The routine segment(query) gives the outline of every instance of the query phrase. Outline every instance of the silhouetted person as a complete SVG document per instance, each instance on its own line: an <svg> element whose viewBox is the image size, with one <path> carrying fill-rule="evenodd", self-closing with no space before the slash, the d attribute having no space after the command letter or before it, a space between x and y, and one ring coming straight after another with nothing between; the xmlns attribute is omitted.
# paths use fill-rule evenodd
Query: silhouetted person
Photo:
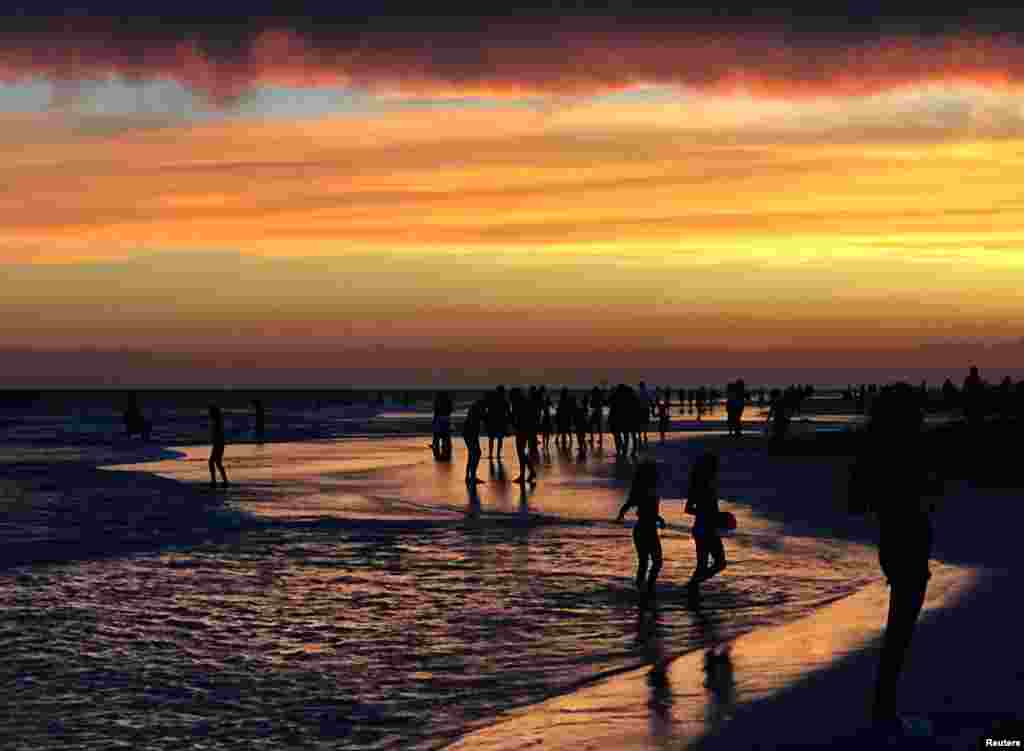
<svg viewBox="0 0 1024 751"><path fill-rule="evenodd" d="M701 421L703 416L707 399L707 390L704 386L697 388L695 397L696 401L696 409L698 421Z"/></svg>
<svg viewBox="0 0 1024 751"><path fill-rule="evenodd" d="M780 443L784 441L787 436L790 421L789 402L783 392L778 389L773 389L771 393L771 401L768 414L766 420L772 427L772 440L776 443Z"/></svg>
<svg viewBox="0 0 1024 751"><path fill-rule="evenodd" d="M647 598L653 598L655 594L656 580L662 566L662 549L658 529L665 527L665 521L659 514L659 500L657 492L657 466L652 460L645 460L637 466L627 500L618 512L617 521L621 522L629 509L636 508L638 521L633 530L633 537L638 559L636 581L637 591L646 592Z"/></svg>
<svg viewBox="0 0 1024 751"><path fill-rule="evenodd" d="M440 391L435 395L434 408L432 449L436 460L449 461L452 457L451 430L450 420L454 407L451 395L446 391Z"/></svg>
<svg viewBox="0 0 1024 751"><path fill-rule="evenodd" d="M482 397L474 401L470 406L463 424L462 433L467 449L466 482L473 484L486 482L477 477L477 470L482 454L480 443L480 435L486 412L486 400Z"/></svg>
<svg viewBox="0 0 1024 751"><path fill-rule="evenodd" d="M877 724L884 727L899 727L896 698L898 680L925 596L930 575L929 565L932 543L932 530L929 518L931 506L923 497L940 489L938 478L928 468L922 433L923 416L913 387L906 383L882 389L872 406L866 441L853 470L851 481L851 512L874 511L879 521L879 561L890 588L890 603L873 700L873 715Z"/></svg>
<svg viewBox="0 0 1024 751"><path fill-rule="evenodd" d="M729 384L727 392L727 416L728 430L729 434L738 437L742 436L742 415L744 411L746 402L746 390L744 381L741 379Z"/></svg>
<svg viewBox="0 0 1024 751"><path fill-rule="evenodd" d="M211 438L211 453L208 463L211 478L210 487L216 489L216 478L215 469L220 471L223 487L228 487L228 482L223 463L223 457L226 443L225 436L223 416L219 407L215 405L209 405L209 411Z"/></svg>
<svg viewBox="0 0 1024 751"><path fill-rule="evenodd" d="M695 516L692 532L695 541L697 564L690 584L695 585L723 570L727 565L725 553L719 532L719 509L717 479L718 467L718 456L708 451L699 457L691 470L685 510Z"/></svg>
<svg viewBox="0 0 1024 751"><path fill-rule="evenodd" d="M531 386L529 392L529 403L533 413L530 427L531 431L528 437L528 449L530 453L531 460L534 465L540 460L539 436L543 414L543 395L541 389L535 386Z"/></svg>
<svg viewBox="0 0 1024 751"><path fill-rule="evenodd" d="M552 414L552 404L545 387L541 386L542 402L542 406L540 426L544 453L548 455L550 441L554 428L554 424Z"/></svg>
<svg viewBox="0 0 1024 751"><path fill-rule="evenodd" d="M573 425L575 401L570 404L572 397L567 387L563 387L561 390L558 403L556 409L556 422L558 434L556 441L564 448L571 446L571 433Z"/></svg>
<svg viewBox="0 0 1024 751"><path fill-rule="evenodd" d="M133 395L129 397L128 404L123 416L127 437L137 434L144 440L149 441L151 432L151 424L144 416L137 402L137 398Z"/></svg>
<svg viewBox="0 0 1024 751"><path fill-rule="evenodd" d="M489 457L494 457L494 445L497 440L497 459L501 461L501 450L511 417L508 403L505 396L505 389L503 385L499 385L490 395L488 403L486 420L489 438Z"/></svg>
<svg viewBox="0 0 1024 751"><path fill-rule="evenodd" d="M590 439L592 446L596 437L598 445L603 445L603 428L602 423L604 400L604 395L598 386L594 386L591 391L590 396L590 407L591 411L590 420Z"/></svg>
<svg viewBox="0 0 1024 751"><path fill-rule="evenodd" d="M644 447L648 446L648 433L651 420L653 413L653 401L644 381L640 381L636 390L637 408L636 416L637 422L636 431L637 443Z"/></svg>
<svg viewBox="0 0 1024 751"><path fill-rule="evenodd" d="M589 395L584 395L580 404L575 410L574 419L577 443L578 454L581 459L585 456L586 439L590 421L589 408Z"/></svg>
<svg viewBox="0 0 1024 751"><path fill-rule="evenodd" d="M667 398L663 398L658 404L659 427L660 437L663 443L666 439L666 434L668 430L670 421L669 412L669 402Z"/></svg>
<svg viewBox="0 0 1024 751"><path fill-rule="evenodd" d="M254 438L259 443L263 443L265 438L265 408L262 399L256 399L252 401L252 406L254 410L255 425L254 432Z"/></svg>
<svg viewBox="0 0 1024 751"><path fill-rule="evenodd" d="M532 405L524 396L520 387L511 389L510 398L515 434L515 444L520 466L520 474L512 482L520 483L535 482L536 474L528 449L530 435L536 431L535 420L535 413Z"/></svg>

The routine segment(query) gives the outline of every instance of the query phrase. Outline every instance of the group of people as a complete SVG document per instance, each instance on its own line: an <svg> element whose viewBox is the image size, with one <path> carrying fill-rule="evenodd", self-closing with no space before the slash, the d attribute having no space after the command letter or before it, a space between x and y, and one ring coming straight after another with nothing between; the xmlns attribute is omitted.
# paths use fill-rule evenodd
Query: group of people
<svg viewBox="0 0 1024 751"><path fill-rule="evenodd" d="M727 562L720 531L722 518L719 507L717 486L718 456L711 452L706 452L699 457L691 469L685 511L694 516L692 532L696 547L697 565L688 585L693 588L726 568ZM636 587L645 597L648 604L655 598L656 581L664 560L659 530L665 527L665 520L659 515L660 503L657 490L658 480L657 464L648 458L637 465L627 500L620 509L616 520L621 522L631 509L636 509L637 523L633 529L633 538L638 560Z"/></svg>
<svg viewBox="0 0 1024 751"><path fill-rule="evenodd" d="M513 435L521 471L515 482L532 482L536 480L536 464L542 452L548 454L552 443L566 451L572 450L574 439L579 456L585 456L587 447L602 446L605 431L612 433L618 456L636 455L649 444L649 431L652 418L657 417L663 440L669 426L668 389L664 399L652 396L643 381L636 389L621 383L609 392L596 385L578 400L568 388L563 386L555 403L545 386L531 386L526 390L517 387L507 391L502 384L480 397L470 405L462 430L469 457L466 470L466 482L479 482L475 472L483 452L478 443L486 433L488 440L488 458L500 462L505 438ZM435 395L432 449L437 460L451 460L450 430L453 401L450 392L442 391Z"/></svg>

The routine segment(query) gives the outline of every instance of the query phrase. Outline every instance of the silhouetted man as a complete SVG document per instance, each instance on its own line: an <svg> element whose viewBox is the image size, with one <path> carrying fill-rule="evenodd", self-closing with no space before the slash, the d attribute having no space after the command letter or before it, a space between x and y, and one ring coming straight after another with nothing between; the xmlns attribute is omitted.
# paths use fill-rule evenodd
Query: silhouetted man
<svg viewBox="0 0 1024 751"><path fill-rule="evenodd" d="M217 488L215 469L219 470L222 480L222 484L225 488L229 485L223 463L223 457L226 444L223 417L220 407L210 404L209 411L211 438L211 454L208 462L211 479L210 488Z"/></svg>

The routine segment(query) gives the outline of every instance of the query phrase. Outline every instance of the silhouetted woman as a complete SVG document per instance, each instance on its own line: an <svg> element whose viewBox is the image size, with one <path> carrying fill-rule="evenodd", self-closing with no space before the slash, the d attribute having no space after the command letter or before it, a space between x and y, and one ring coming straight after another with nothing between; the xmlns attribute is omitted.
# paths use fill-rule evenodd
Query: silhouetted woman
<svg viewBox="0 0 1024 751"><path fill-rule="evenodd" d="M490 395L488 403L486 420L489 438L489 457L494 457L494 445L497 440L497 458L500 462L503 441L507 431L510 418L509 406L505 396L505 389L503 385L499 385Z"/></svg>
<svg viewBox="0 0 1024 751"><path fill-rule="evenodd" d="M223 456L226 442L224 428L223 416L219 407L215 405L209 405L209 411L212 449L208 464L211 478L210 487L216 489L216 478L215 469L220 471L223 487L228 487L228 482L223 463Z"/></svg>
<svg viewBox="0 0 1024 751"><path fill-rule="evenodd" d="M637 589L653 599L655 593L656 580L662 566L662 549L658 529L665 527L665 521L659 514L659 499L657 493L657 466L651 459L638 464L627 500L618 512L617 521L622 521L626 513L632 508L636 508L638 521L633 530L633 537L638 559L636 582Z"/></svg>
<svg viewBox="0 0 1024 751"><path fill-rule="evenodd" d="M524 397L521 389L517 387L511 390L510 397L515 433L516 450L520 465L520 475L512 481L518 483L535 482L536 474L528 449L530 434L536 431L533 405Z"/></svg>
<svg viewBox="0 0 1024 751"><path fill-rule="evenodd" d="M468 411L463 426L462 434L467 447L466 482L472 484L486 482L477 477L477 468L482 455L482 450L480 446L480 436L482 424L486 413L486 400L482 397L474 401Z"/></svg>
<svg viewBox="0 0 1024 751"><path fill-rule="evenodd" d="M719 533L719 513L717 479L718 465L718 458L714 453L706 452L699 457L691 470L685 510L695 516L692 532L696 547L697 564L690 583L694 585L715 575L726 567L725 551Z"/></svg>
<svg viewBox="0 0 1024 751"><path fill-rule="evenodd" d="M658 403L659 427L661 441L664 442L666 438L666 434L669 428L670 423L669 410L669 402L667 397L662 399Z"/></svg>
<svg viewBox="0 0 1024 751"><path fill-rule="evenodd" d="M851 512L874 511L879 521L879 561L890 588L890 602L874 695L873 716L879 726L894 726L899 724L896 708L897 683L925 596L930 575L929 562L932 544L932 530L928 514L932 508L924 496L941 490L941 483L927 465L927 453L922 443L923 416L913 387L906 383L884 388L872 404L866 444L856 463L851 480Z"/></svg>
<svg viewBox="0 0 1024 751"><path fill-rule="evenodd" d="M454 407L451 395L446 391L441 391L436 394L434 404L433 433L433 441L432 446L435 459L446 461L451 460L451 428L450 424L451 416Z"/></svg>

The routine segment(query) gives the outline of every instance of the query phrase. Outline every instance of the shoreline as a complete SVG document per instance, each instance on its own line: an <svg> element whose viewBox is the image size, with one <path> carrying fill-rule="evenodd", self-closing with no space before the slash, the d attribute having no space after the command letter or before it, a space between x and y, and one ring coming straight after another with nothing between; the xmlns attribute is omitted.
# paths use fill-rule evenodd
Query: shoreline
<svg viewBox="0 0 1024 751"><path fill-rule="evenodd" d="M869 707L879 647L888 609L888 591L879 569L876 581L802 618L777 626L757 628L719 646L655 659L645 666L592 686L508 712L502 719L439 748L514 751L519 749L692 748L710 751L741 748L837 746L841 748L868 748L880 741L870 729ZM1024 661L1016 654L1010 660L1002 650L1016 644L1017 634L1005 611L1016 594L1010 569L1016 565L1010 523L999 527L1000 544L985 544L993 536L977 513L966 526L958 510L984 496L1022 520L1013 491L982 491L962 481L946 488L944 502L935 514L936 543L932 558L933 576L900 684L901 711L930 718L934 737L902 741L914 748L972 748L985 733L1020 714L1013 697L1024 693ZM783 523L785 533L838 537L860 543L873 542L876 534L863 519L840 514L846 497L840 492L829 504L780 502L780 487L748 488L745 497L731 497L725 477L720 484L724 507L736 502ZM708 445L732 450L721 455L723 474L737 453L769 454L765 441L715 436L687 441L682 454L688 460ZM723 650L730 655L730 686L715 688L704 655ZM822 458L792 452L768 460L823 466ZM679 445L657 446L655 455L678 471ZM965 641L971 648L957 650L957 670L949 670L949 646ZM842 470L853 457L833 455L830 471ZM980 644L974 636L981 627L989 630ZM719 588L730 574L729 568L717 578ZM993 680L992 665L1005 666ZM680 716L665 717L666 705ZM802 647L805 658L793 657Z"/></svg>

